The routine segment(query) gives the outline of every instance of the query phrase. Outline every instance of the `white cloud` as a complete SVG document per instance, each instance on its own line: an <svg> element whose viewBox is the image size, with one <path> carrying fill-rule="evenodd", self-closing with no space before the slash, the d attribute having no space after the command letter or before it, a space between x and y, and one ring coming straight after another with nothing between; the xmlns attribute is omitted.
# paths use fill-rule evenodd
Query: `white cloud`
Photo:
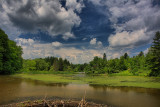
<svg viewBox="0 0 160 107"><path fill-rule="evenodd" d="M102 47L103 45L101 41L97 41L96 37L95 39L94 37L92 40L91 38L90 44L96 46L95 48L98 47Z"/></svg>
<svg viewBox="0 0 160 107"><path fill-rule="evenodd" d="M142 52L144 52L144 54L147 54L149 50L149 48L148 48Z"/></svg>
<svg viewBox="0 0 160 107"><path fill-rule="evenodd" d="M29 45L30 46L34 44L34 40L32 39L28 39L18 38L14 40L18 43L16 44L20 46L25 45Z"/></svg>
<svg viewBox="0 0 160 107"><path fill-rule="evenodd" d="M152 6L152 1L150 0L143 0L137 1L136 5L133 0L127 0L129 1L121 0L122 1L116 0L116 2L111 1L107 1L106 4L109 8L110 13L111 11L111 16L110 18L111 22L115 24L114 27L116 30L116 34L113 36L112 34L109 39L111 47L112 46L127 46L132 45L143 44L151 40L152 40L154 33L152 32L156 32L156 30L160 29L160 26L157 26L160 20L160 18L158 19L153 19L157 17L157 18L160 17L160 8L156 6ZM125 22L121 24L118 24L119 17L120 18L124 18ZM125 4L123 3L126 2ZM153 28L154 25L154 30ZM128 20L125 20L126 19Z"/></svg>
<svg viewBox="0 0 160 107"><path fill-rule="evenodd" d="M155 6L152 5L153 0L104 0L97 0L99 1L89 0L94 4L100 6L105 6L106 8L107 9L103 11L104 13L111 22L112 24L112 26L115 30L115 34L110 35L109 40L110 46L117 46L117 47L121 46L125 46L127 47L131 45L132 46L139 44L140 45L148 43L153 39L154 33L160 29L160 6L157 5ZM125 40L126 38L126 42Z"/></svg>
<svg viewBox="0 0 160 107"><path fill-rule="evenodd" d="M108 40L110 45L110 46L115 47L127 46L138 45L136 44L140 41L143 42L147 41L150 37L146 36L143 30L138 30L140 31L129 32L125 31L118 33L118 31L115 35L111 35Z"/></svg>
<svg viewBox="0 0 160 107"><path fill-rule="evenodd" d="M90 42L91 45L96 45L97 41L96 38L93 38Z"/></svg>
<svg viewBox="0 0 160 107"><path fill-rule="evenodd" d="M100 41L98 41L97 44L98 46L102 46L102 42Z"/></svg>
<svg viewBox="0 0 160 107"><path fill-rule="evenodd" d="M66 0L66 7L69 9L73 9L80 13L83 7L85 7L83 1L84 0L79 0L79 2L76 1L78 0Z"/></svg>
<svg viewBox="0 0 160 107"><path fill-rule="evenodd" d="M62 45L62 43L55 41L57 42L52 42L52 46L57 47L63 46Z"/></svg>
<svg viewBox="0 0 160 107"><path fill-rule="evenodd" d="M69 32L66 32L63 36L62 38L65 40L69 39L70 38L75 38L74 34Z"/></svg>

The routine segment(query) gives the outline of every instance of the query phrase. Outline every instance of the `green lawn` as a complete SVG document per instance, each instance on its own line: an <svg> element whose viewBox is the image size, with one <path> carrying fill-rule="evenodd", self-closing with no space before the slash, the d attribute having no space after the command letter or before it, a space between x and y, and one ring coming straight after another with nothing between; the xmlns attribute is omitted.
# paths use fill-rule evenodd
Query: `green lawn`
<svg viewBox="0 0 160 107"><path fill-rule="evenodd" d="M110 76L103 74L104 75L92 76L87 76L76 74L16 74L12 76L14 76L24 78L35 80L44 81L42 82L57 83L68 83L85 84L99 85L112 86L117 86L138 87L151 88L155 88L160 89L160 77L152 77L134 76Z"/></svg>

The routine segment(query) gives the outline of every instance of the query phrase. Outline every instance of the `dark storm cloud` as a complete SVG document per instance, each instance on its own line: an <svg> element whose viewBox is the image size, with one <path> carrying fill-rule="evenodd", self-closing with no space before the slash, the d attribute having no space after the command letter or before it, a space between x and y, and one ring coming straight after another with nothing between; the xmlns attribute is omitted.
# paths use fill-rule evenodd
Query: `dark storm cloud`
<svg viewBox="0 0 160 107"><path fill-rule="evenodd" d="M160 0L152 0L152 4L155 5L160 5Z"/></svg>
<svg viewBox="0 0 160 107"><path fill-rule="evenodd" d="M34 7L34 3L30 1L28 1L26 5L22 6L17 10L13 13L8 13L9 18L12 23L16 26L22 29L29 31L34 30L35 26L37 22L34 21L37 21L33 19L36 17L37 17L37 15L33 8ZM6 2L10 5L13 5L9 2ZM31 16L33 17L28 17Z"/></svg>
<svg viewBox="0 0 160 107"><path fill-rule="evenodd" d="M53 26L51 25L57 26L54 29L55 32L61 32L61 31L63 27L64 32L71 29L68 29L68 27L65 28L65 25L62 20L58 19L58 17L56 17L56 14L47 14L47 15L43 17L39 17L37 13L35 12L34 7L36 4L31 1L28 1L26 5L22 6L17 10L16 9L15 13L9 13L8 15L12 23L18 27L24 30L31 31L37 30L35 29L39 27L38 26L42 27ZM59 11L58 9L57 11ZM45 30L47 30L46 28Z"/></svg>
<svg viewBox="0 0 160 107"><path fill-rule="evenodd" d="M14 4L14 2L22 2L22 0L2 0L2 2L6 2L9 6L10 5Z"/></svg>
<svg viewBox="0 0 160 107"><path fill-rule="evenodd" d="M150 31L156 31L160 30L160 14L158 14L154 16L150 16L145 19L145 26L148 26L147 30ZM160 8L159 7L159 9L160 9Z"/></svg>
<svg viewBox="0 0 160 107"><path fill-rule="evenodd" d="M66 8L63 7L59 0L46 0L42 1L20 0L3 0L3 9L5 10L3 13L4 16L7 15L9 19L9 21L19 29L22 31L28 32L36 32L36 30L40 29L44 31L48 31L51 36L53 36L62 35L64 39L72 38L75 36L74 35L71 30L75 26L79 26L79 25L81 21L80 17L76 14L76 10L78 12L80 12L83 7L83 5L82 0L78 2L76 2L76 1L72 3L72 0L67 0L66 3ZM76 7L73 6L75 5Z"/></svg>

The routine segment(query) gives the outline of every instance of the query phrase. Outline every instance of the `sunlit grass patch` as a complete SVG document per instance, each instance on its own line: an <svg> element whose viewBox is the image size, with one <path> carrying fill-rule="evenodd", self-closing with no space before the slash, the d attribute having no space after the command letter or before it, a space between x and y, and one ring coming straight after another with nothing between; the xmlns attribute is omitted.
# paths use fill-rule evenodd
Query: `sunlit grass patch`
<svg viewBox="0 0 160 107"><path fill-rule="evenodd" d="M152 88L159 88L160 90L160 77L153 77L135 76L118 76L102 75L96 75L98 76L92 75L80 77L76 75L78 74L31 74L17 74L13 76L35 80L37 80L45 82L54 83L68 83L85 84L101 85L110 86L120 86L135 87Z"/></svg>
<svg viewBox="0 0 160 107"><path fill-rule="evenodd" d="M77 82L78 84L78 81L74 79L73 78L71 74L69 77L69 73L66 77L65 74L55 74L57 75L53 74L17 74L13 76L24 78L36 80L45 82L58 83L73 83Z"/></svg>

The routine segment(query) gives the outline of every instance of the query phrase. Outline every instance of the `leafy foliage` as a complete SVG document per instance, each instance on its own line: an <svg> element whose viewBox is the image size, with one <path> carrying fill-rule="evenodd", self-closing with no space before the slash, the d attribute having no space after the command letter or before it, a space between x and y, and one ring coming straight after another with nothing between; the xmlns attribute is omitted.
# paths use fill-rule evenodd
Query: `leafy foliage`
<svg viewBox="0 0 160 107"><path fill-rule="evenodd" d="M39 71L48 70L49 65L46 61L45 63L45 60L41 59L36 59L36 70L41 70Z"/></svg>
<svg viewBox="0 0 160 107"><path fill-rule="evenodd" d="M19 45L18 47L15 42L11 40L8 39L8 37L3 30L0 29L0 74L10 74L22 68L22 62L23 60L21 56L22 54L22 49Z"/></svg>
<svg viewBox="0 0 160 107"><path fill-rule="evenodd" d="M39 71L48 71L53 72L58 71L62 71L73 70L69 68L71 68L70 65L69 61L65 60L67 59L63 60L62 58L50 57L45 57L47 58L42 58L32 59L24 60L23 66L23 70L25 73L25 71L29 72L30 71L34 72Z"/></svg>

